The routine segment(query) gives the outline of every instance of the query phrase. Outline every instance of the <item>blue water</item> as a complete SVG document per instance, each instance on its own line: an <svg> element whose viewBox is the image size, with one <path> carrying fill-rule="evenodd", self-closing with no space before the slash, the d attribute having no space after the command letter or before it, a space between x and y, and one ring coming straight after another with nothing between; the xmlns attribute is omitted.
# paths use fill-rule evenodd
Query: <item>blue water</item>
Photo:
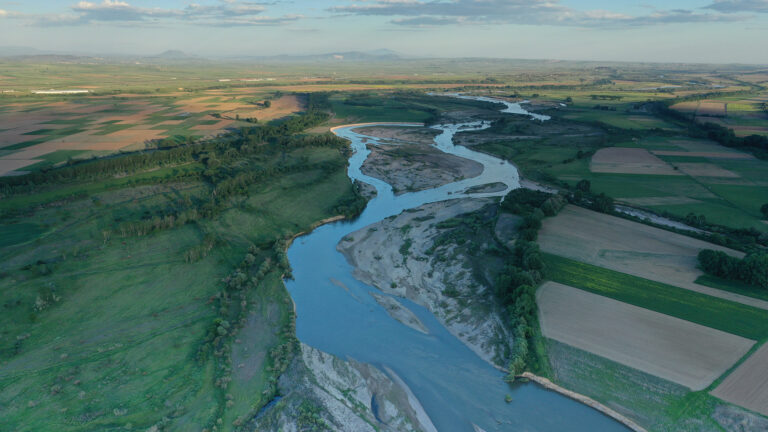
<svg viewBox="0 0 768 432"><path fill-rule="evenodd" d="M489 127L484 122L435 126L444 132L435 139L435 145L443 151L480 162L485 168L482 175L433 189L395 196L387 183L360 173L360 167L369 153L363 140L378 142L374 138L358 135L351 126L339 129L334 133L350 140L354 153L350 160L349 177L373 185L378 193L359 218L351 222L342 221L322 226L295 241L287 252L294 279L285 283L296 305L298 338L308 345L343 358L350 358L391 369L410 387L439 431L473 431L473 424L489 431L627 431L624 426L586 406L532 384L510 386L503 381L503 374L484 361L445 329L428 310L406 299L399 299L428 327L429 335L418 332L391 318L369 293L379 291L352 277L353 269L336 249L338 242L346 235L388 217L427 203L465 197L504 196L510 189L519 187L519 177L514 165L451 143L456 131ZM506 190L493 193L464 194L468 187L496 182L507 184ZM505 402L505 395L512 395L512 403Z"/></svg>

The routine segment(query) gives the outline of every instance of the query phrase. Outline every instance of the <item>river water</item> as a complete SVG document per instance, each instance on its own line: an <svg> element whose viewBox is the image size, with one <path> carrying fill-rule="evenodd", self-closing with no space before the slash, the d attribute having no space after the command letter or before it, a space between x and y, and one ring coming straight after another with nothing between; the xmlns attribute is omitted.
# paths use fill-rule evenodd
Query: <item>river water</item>
<svg viewBox="0 0 768 432"><path fill-rule="evenodd" d="M297 307L296 329L298 338L306 344L337 356L369 363L394 372L410 387L439 431L473 431L473 424L487 431L545 431L550 432L627 431L623 425L580 403L532 384L505 384L502 373L483 360L443 327L428 310L406 299L398 299L428 327L429 335L418 332L391 318L369 293L380 291L359 281L352 276L353 269L336 249L338 242L348 234L406 210L428 203L466 197L504 196L509 190L519 187L519 177L515 166L495 157L453 145L453 136L461 130L476 130L488 127L486 122L434 126L443 133L435 138L435 146L444 152L477 161L485 167L481 175L432 189L395 196L390 185L383 181L362 174L360 167L370 152L364 140L375 144L379 140L358 134L353 126L336 129L336 135L350 140L353 151L348 171L350 179L372 184L378 192L357 220L336 222L319 227L309 234L296 239L287 252L294 279L284 281ZM465 194L466 188L496 182L507 184L507 188L501 192ZM540 119L523 110L517 113ZM508 394L513 399L509 404L504 400Z"/></svg>

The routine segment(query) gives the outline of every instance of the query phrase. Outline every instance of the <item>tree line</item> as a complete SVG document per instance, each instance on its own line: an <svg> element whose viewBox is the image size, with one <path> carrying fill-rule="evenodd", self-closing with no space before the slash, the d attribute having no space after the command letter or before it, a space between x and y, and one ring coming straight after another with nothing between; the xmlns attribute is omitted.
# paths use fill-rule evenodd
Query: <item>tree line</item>
<svg viewBox="0 0 768 432"><path fill-rule="evenodd" d="M242 128L212 139L193 141L187 138L172 137L156 143L150 148L136 152L122 153L96 159L80 161L72 161L66 166L50 168L20 176L6 177L0 178L0 197L37 192L41 186L57 185L79 181L89 181L116 175L128 174L146 169L173 166L198 160L205 154L214 151L220 154L231 148L241 149L247 146L257 146L269 142L274 143L318 125L327 120L329 115L326 111L330 106L327 93L314 93L307 96L308 105L306 113L289 118L278 125L268 125ZM339 141L326 136L310 143L305 142L301 145L340 145ZM250 151L258 151L254 147Z"/></svg>
<svg viewBox="0 0 768 432"><path fill-rule="evenodd" d="M768 289L768 252L762 251L749 254L741 259L729 255L724 252L708 249L699 252L698 259L700 266L706 273L725 279L743 282L747 284L766 289Z"/></svg>
<svg viewBox="0 0 768 432"><path fill-rule="evenodd" d="M501 209L523 216L523 221L518 228L519 236L502 272L497 277L495 283L495 295L505 309L505 316L512 329L514 342L508 368L509 372L507 379L511 381L528 367L536 365L536 356L531 353L531 342L537 337L538 331L537 309L535 296L536 288L543 280L545 269L539 246L535 241L544 218L558 213L566 203L562 196L522 188L511 191L504 199L501 205Z"/></svg>
<svg viewBox="0 0 768 432"><path fill-rule="evenodd" d="M671 109L666 103L660 102L656 102L651 104L652 109L659 117L687 125L687 134L693 138L706 138L717 142L723 146L742 149L752 153L757 157L763 159L768 159L768 137L755 134L743 137L737 137L733 130L718 124L709 122L701 123L678 111Z"/></svg>

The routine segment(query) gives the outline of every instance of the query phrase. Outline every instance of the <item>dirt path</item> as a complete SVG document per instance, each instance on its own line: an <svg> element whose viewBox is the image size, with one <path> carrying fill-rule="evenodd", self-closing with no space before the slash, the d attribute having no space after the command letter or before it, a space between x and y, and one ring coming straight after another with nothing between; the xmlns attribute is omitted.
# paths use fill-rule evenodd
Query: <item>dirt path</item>
<svg viewBox="0 0 768 432"><path fill-rule="evenodd" d="M520 376L534 382L549 390L554 391L591 407L625 425L631 430L635 432L647 432L647 430L625 416L606 406L588 397L564 388L556 384L545 378L537 376L529 372L525 372Z"/></svg>

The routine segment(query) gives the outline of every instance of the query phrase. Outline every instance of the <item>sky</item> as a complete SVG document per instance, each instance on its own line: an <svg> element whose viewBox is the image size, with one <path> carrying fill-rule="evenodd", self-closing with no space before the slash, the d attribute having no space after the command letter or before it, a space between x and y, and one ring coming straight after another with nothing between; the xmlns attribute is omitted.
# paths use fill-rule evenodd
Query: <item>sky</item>
<svg viewBox="0 0 768 432"><path fill-rule="evenodd" d="M302 54L389 49L404 55L423 57L483 57L578 60L768 64L768 0L445 0L294 0L278 1L220 0L52 0L18 1L0 0L0 47L30 47L40 50L79 54L150 55L172 49L207 57Z"/></svg>

